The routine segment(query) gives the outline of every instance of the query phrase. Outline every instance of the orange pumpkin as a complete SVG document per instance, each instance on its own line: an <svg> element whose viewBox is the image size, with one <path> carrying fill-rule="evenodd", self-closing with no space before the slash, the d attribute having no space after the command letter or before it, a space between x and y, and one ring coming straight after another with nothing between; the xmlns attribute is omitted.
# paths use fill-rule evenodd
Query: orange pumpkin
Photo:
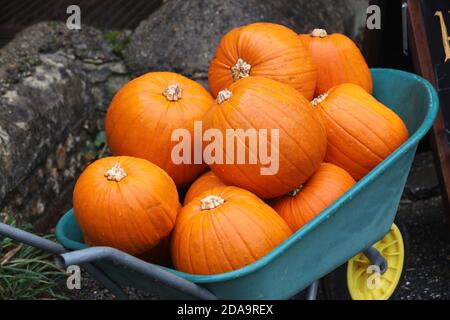
<svg viewBox="0 0 450 320"><path fill-rule="evenodd" d="M277 212L288 224L293 231L298 230L335 201L356 183L354 179L344 170L332 164L323 162L316 173L303 185L286 195L272 202L272 206Z"/></svg>
<svg viewBox="0 0 450 320"><path fill-rule="evenodd" d="M201 156L199 161L195 161L193 151L189 163L176 164L172 158L172 150L180 142L171 140L174 129L186 129L193 138L194 121L201 120L213 100L209 93L199 84L181 75L168 72L153 72L144 75L133 80L123 87L115 96L109 107L106 118L106 133L107 141L113 155L128 155L146 159L157 165L166 171L179 187L188 185L192 181L206 169L206 165L201 163ZM194 150L194 142L192 138L191 145L191 150Z"/></svg>
<svg viewBox="0 0 450 320"><path fill-rule="evenodd" d="M220 187L225 185L212 171L208 171L201 176L196 180L194 182L190 187L187 192L184 201L184 206L188 203L194 198L206 191L215 187Z"/></svg>
<svg viewBox="0 0 450 320"><path fill-rule="evenodd" d="M315 96L326 92L334 86L345 83L354 83L364 88L368 93L372 93L372 80L370 71L366 62L359 49L351 39L344 35L337 33L328 35L325 29L314 29L311 34L306 34L300 35L300 39L310 50L318 70L318 75Z"/></svg>
<svg viewBox="0 0 450 320"><path fill-rule="evenodd" d="M217 96L218 92L229 87L234 82L242 78L250 76L261 76L279 81L292 86L302 93L308 100L312 99L316 84L317 70L310 53L300 40L295 32L283 26L271 23L255 23L249 25L233 29L222 38L209 68L209 84L213 95Z"/></svg>
<svg viewBox="0 0 450 320"><path fill-rule="evenodd" d="M346 170L358 181L401 145L409 136L407 128L400 117L369 94L362 88L354 84L344 84L333 88L327 93L313 100L312 104L318 107L327 131L328 145L325 161L332 163Z"/></svg>
<svg viewBox="0 0 450 320"><path fill-rule="evenodd" d="M159 167L144 159L124 156L120 157L109 157L98 160L87 167L80 176L76 183L73 196L74 213L83 233L85 242L90 245L114 247L134 255L144 254L157 246L160 242L168 237L175 224L177 213L180 208L176 186L170 177Z"/></svg>
<svg viewBox="0 0 450 320"><path fill-rule="evenodd" d="M221 152L224 156L218 159L204 150L204 158L214 173L227 185L232 185L244 188L263 198L271 198L283 195L305 182L318 168L325 155L327 142L325 130L320 120L320 115L302 95L292 87L276 81L260 77L247 77L234 83L226 90L220 92L216 102L211 108L205 118L205 127L218 129L224 138L223 148ZM226 132L231 129L236 131L231 136ZM230 141L234 142L234 148L228 147ZM261 157L261 153L269 155L266 159Z"/></svg>
<svg viewBox="0 0 450 320"><path fill-rule="evenodd" d="M177 219L177 223L172 236L171 250L173 263L176 269L190 274L214 274L227 272L241 268L254 262L267 254L290 236L292 232L286 223L276 213L272 208L250 192L239 188L231 187L216 187L205 192L188 203L181 211Z"/></svg>

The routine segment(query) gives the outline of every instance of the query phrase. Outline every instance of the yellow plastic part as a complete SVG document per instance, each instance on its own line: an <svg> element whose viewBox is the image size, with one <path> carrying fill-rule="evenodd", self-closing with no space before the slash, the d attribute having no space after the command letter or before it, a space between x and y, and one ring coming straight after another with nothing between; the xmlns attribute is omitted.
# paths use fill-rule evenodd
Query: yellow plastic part
<svg viewBox="0 0 450 320"><path fill-rule="evenodd" d="M384 238L373 245L383 256L387 260L388 268L386 272L382 275L376 272L373 267L369 268L371 264L368 258L362 252L348 261L347 266L347 282L348 290L353 300L388 300L394 292L399 282L403 270L405 253L403 238L400 231L394 223L389 231Z"/></svg>

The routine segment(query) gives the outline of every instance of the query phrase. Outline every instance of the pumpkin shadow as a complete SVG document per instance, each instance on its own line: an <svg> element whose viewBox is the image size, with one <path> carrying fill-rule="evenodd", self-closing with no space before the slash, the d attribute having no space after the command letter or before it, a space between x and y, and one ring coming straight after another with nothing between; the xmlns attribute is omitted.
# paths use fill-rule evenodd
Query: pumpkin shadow
<svg viewBox="0 0 450 320"><path fill-rule="evenodd" d="M173 268L173 265L171 257L170 248L170 235L160 240L162 241L157 245L148 251L144 253L135 256L140 259L150 263L159 265L170 268Z"/></svg>

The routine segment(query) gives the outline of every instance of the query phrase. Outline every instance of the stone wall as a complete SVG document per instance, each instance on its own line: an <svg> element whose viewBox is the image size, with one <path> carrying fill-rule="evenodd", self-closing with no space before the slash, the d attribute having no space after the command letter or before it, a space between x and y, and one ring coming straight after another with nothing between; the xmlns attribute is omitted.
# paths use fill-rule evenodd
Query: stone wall
<svg viewBox="0 0 450 320"><path fill-rule="evenodd" d="M69 204L71 199L65 196L84 165L95 157L95 146L94 142L96 135L103 127L103 116L112 96L129 78L117 48L118 44L127 34L101 32L92 28L86 27L81 31L69 31L63 23L49 22L33 26L18 34L13 41L0 50L0 201L2 214L12 215L19 221L38 223L40 218L51 216Z"/></svg>

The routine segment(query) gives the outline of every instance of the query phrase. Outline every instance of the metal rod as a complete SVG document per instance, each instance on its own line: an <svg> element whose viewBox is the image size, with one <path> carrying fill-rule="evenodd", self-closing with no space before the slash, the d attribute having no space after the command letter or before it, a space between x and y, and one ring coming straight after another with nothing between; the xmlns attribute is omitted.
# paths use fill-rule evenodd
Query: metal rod
<svg viewBox="0 0 450 320"><path fill-rule="evenodd" d="M57 255L66 252L66 249L61 245L57 243L47 239L37 236L33 234L0 222L0 235L10 238L16 241L36 247L43 250Z"/></svg>
<svg viewBox="0 0 450 320"><path fill-rule="evenodd" d="M195 298L209 300L217 300L216 296L208 290L190 281L165 270L158 266L143 261L135 257L113 248L107 247L90 247L90 248L64 253L56 257L57 265L62 266L74 265L106 259L123 266L131 269L152 279Z"/></svg>
<svg viewBox="0 0 450 320"><path fill-rule="evenodd" d="M376 248L372 247L371 247L367 249L363 251L363 252L369 260L370 261L372 265L377 265L379 268L382 275L386 272L388 268L388 264L386 259L383 256Z"/></svg>
<svg viewBox="0 0 450 320"><path fill-rule="evenodd" d="M63 246L50 240L46 239L25 231L0 222L0 235L10 238L18 242L26 244L56 255L68 252ZM119 299L126 299L128 298L124 291L101 270L95 266L89 263L83 263L85 264L80 264L93 278L99 282Z"/></svg>
<svg viewBox="0 0 450 320"><path fill-rule="evenodd" d="M408 20L407 22L408 15L407 17L408 4L405 0L402 4L402 38L403 54L406 56L408 56Z"/></svg>
<svg viewBox="0 0 450 320"><path fill-rule="evenodd" d="M318 289L319 285L319 280L315 280L307 289L306 298L306 300L317 300Z"/></svg>

